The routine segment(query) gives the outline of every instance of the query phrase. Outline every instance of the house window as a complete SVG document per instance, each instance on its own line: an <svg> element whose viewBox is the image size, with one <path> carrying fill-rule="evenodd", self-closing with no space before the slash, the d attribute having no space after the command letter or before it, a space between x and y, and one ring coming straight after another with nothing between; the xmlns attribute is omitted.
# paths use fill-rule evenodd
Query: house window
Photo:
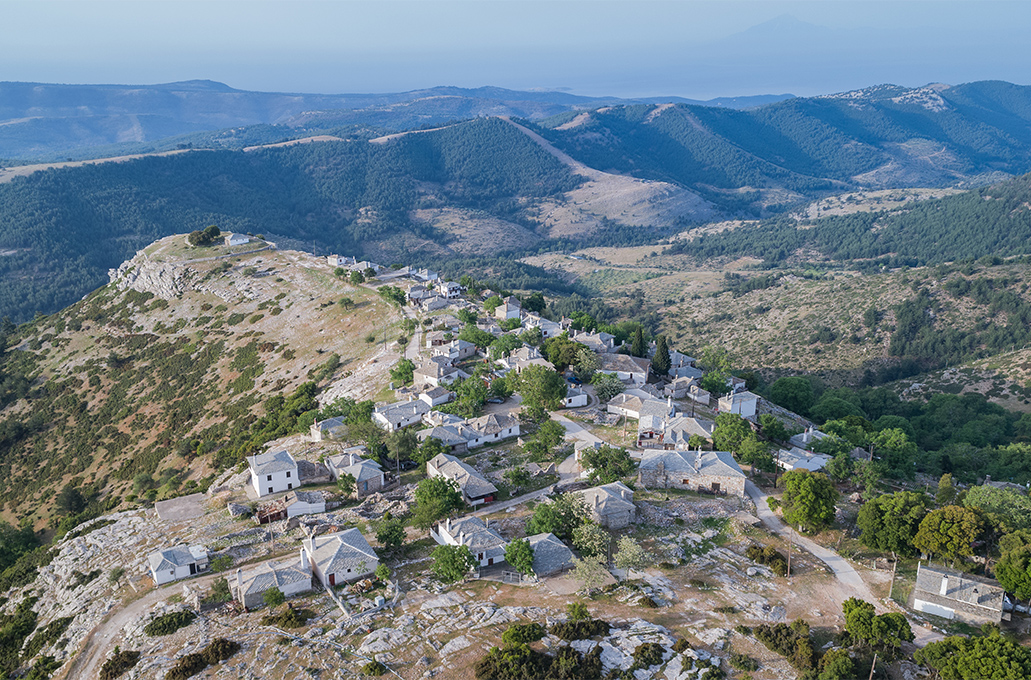
<svg viewBox="0 0 1031 680"><path fill-rule="evenodd" d="M267 475L267 481L272 481L272 475Z"/></svg>
<svg viewBox="0 0 1031 680"><path fill-rule="evenodd" d="M289 471L286 472L286 477L289 478L291 477L291 472Z"/></svg>
<svg viewBox="0 0 1031 680"><path fill-rule="evenodd" d="M363 490L367 492L369 488L369 482L367 481L366 480L363 484Z"/></svg>
<svg viewBox="0 0 1031 680"><path fill-rule="evenodd" d="M477 559L478 561L482 561L484 556L483 553L478 553Z"/></svg>
<svg viewBox="0 0 1031 680"><path fill-rule="evenodd" d="M347 573L351 573L352 569L351 571L351 568L348 568L347 571Z"/></svg>
<svg viewBox="0 0 1031 680"><path fill-rule="evenodd" d="M292 489L292 483L288 483L288 490Z"/></svg>

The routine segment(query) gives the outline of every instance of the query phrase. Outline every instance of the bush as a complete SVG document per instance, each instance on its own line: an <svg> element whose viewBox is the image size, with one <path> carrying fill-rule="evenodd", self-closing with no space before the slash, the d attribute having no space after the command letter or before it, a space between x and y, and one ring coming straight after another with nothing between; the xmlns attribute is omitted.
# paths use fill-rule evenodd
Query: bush
<svg viewBox="0 0 1031 680"><path fill-rule="evenodd" d="M677 639L672 648L675 653L681 653L691 648L691 644L689 642L686 638Z"/></svg>
<svg viewBox="0 0 1031 680"><path fill-rule="evenodd" d="M654 599L648 596L642 596L637 602L637 604L645 608L658 608L659 604L658 606Z"/></svg>
<svg viewBox="0 0 1031 680"><path fill-rule="evenodd" d="M263 602L271 608L277 607L285 602L285 596L279 588L274 587L265 591L262 596Z"/></svg>
<svg viewBox="0 0 1031 680"><path fill-rule="evenodd" d="M241 648L240 643L223 638L217 638L204 648L201 654L208 665L215 665L234 656Z"/></svg>
<svg viewBox="0 0 1031 680"><path fill-rule="evenodd" d="M633 654L634 666L639 669L645 669L662 663L664 652L664 648L661 644L655 643L643 643L636 648Z"/></svg>
<svg viewBox="0 0 1031 680"><path fill-rule="evenodd" d="M171 634L182 628L191 624L198 615L192 611L186 610L171 613L156 617L149 623L145 626L144 631L148 636L162 636Z"/></svg>
<svg viewBox="0 0 1031 680"><path fill-rule="evenodd" d="M735 669L750 672L758 671L759 666L759 662L746 655L738 653L732 653L729 660L730 665Z"/></svg>
<svg viewBox="0 0 1031 680"><path fill-rule="evenodd" d="M381 676L388 670L385 665L378 661L371 661L362 666L361 672L366 675L373 676Z"/></svg>
<svg viewBox="0 0 1031 680"><path fill-rule="evenodd" d="M775 574L779 576L786 576L788 569L787 559L784 555L771 546L764 547L762 546L754 545L748 547L746 551L746 556L750 559L760 564L770 567Z"/></svg>
<svg viewBox="0 0 1031 680"><path fill-rule="evenodd" d="M769 649L785 657L792 666L801 671L808 671L814 668L815 651L810 636L810 626L803 620L797 620L790 625L782 623L772 624L762 624L755 628L755 637Z"/></svg>
<svg viewBox="0 0 1031 680"><path fill-rule="evenodd" d="M114 680L133 668L138 662L142 654L137 651L117 651L114 655L105 661L100 671L100 680Z"/></svg>
<svg viewBox="0 0 1031 680"><path fill-rule="evenodd" d="M288 606L285 611L278 614L270 614L262 618L262 625L284 628L298 628L304 626L309 618L314 618L314 613L308 610L300 609L294 609Z"/></svg>
<svg viewBox="0 0 1031 680"><path fill-rule="evenodd" d="M553 625L549 631L550 633L563 640L570 641L586 639L596 636L608 634L610 627L608 623L604 621L596 619L589 619L585 620L561 622Z"/></svg>
<svg viewBox="0 0 1031 680"><path fill-rule="evenodd" d="M516 624L508 628L502 635L502 642L508 646L533 642L542 639L545 635L547 631L539 624L534 622L526 624Z"/></svg>
<svg viewBox="0 0 1031 680"><path fill-rule="evenodd" d="M171 668L165 676L165 680L185 680L203 671L208 665L203 656L198 653L192 653L181 657L177 663Z"/></svg>

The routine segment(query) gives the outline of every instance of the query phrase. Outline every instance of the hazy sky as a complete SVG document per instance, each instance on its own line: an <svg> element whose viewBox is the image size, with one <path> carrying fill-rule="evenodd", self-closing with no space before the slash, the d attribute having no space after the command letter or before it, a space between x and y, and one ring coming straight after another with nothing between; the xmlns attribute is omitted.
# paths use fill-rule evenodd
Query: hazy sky
<svg viewBox="0 0 1031 680"><path fill-rule="evenodd" d="M194 79L214 79L241 89L325 93L401 91L440 85L565 89L581 94L626 96L673 95L697 98L760 93L819 94L886 82L904 85L994 79L1029 84L1031 1L843 0L788 2L777 0L566 1L530 2L510 0L441 1L207 0L201 2L0 0L0 80L76 83L155 83Z"/></svg>

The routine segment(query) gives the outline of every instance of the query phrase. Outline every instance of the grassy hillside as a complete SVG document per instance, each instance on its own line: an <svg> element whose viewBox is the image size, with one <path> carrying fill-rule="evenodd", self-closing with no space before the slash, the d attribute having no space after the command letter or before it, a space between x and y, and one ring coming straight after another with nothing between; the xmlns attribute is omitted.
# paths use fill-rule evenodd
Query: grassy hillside
<svg viewBox="0 0 1031 680"><path fill-rule="evenodd" d="M388 379L384 373L393 363L399 313L370 290L349 286L333 276L325 261L290 251L268 251L212 261L189 262L199 249L186 249L179 235L148 248L119 283L107 285L63 311L19 327L6 356L0 414L0 498L5 516L40 521L48 516L57 490L69 482L117 498L131 489L134 476L144 472L173 488L202 484L215 465L232 465L282 427L289 429L299 413L314 407L306 382L357 381L351 391L358 396L376 394ZM163 286L178 287L183 294L166 299L152 294ZM337 303L345 295L356 303L346 310ZM121 288L136 274L141 275L131 287Z"/></svg>
<svg viewBox="0 0 1031 680"><path fill-rule="evenodd" d="M447 236L425 223L411 220L408 213L423 203L461 206L510 219L522 210L517 201L556 194L574 187L582 180L513 126L495 119L483 119L375 145L363 141L318 143L252 151L208 151L41 172L0 185L0 315L22 321L37 311L51 312L68 304L105 282L107 271L154 239L215 224L224 230L286 237L346 253L362 254L366 249L394 257L420 247L436 254L446 250Z"/></svg>

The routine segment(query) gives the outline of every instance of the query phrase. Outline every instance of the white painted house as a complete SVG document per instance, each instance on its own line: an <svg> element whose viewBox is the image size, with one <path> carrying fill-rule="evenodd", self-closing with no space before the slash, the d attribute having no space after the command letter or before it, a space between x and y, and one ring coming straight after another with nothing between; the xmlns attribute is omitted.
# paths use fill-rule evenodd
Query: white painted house
<svg viewBox="0 0 1031 680"><path fill-rule="evenodd" d="M496 530L489 526L489 520L485 521L472 515L458 520L445 519L431 529L431 536L439 545L467 546L480 567L490 566L503 561L507 542Z"/></svg>
<svg viewBox="0 0 1031 680"><path fill-rule="evenodd" d="M398 402L378 407L373 412L372 419L375 424L388 431L396 431L408 426L420 423L423 415L429 412L432 408L426 402L420 399L414 399L406 402Z"/></svg>
<svg viewBox="0 0 1031 680"><path fill-rule="evenodd" d="M249 243L250 239L247 235L234 233L224 234L224 244L227 246L234 246L243 245Z"/></svg>
<svg viewBox="0 0 1031 680"><path fill-rule="evenodd" d="M290 492L284 497L283 502L288 518L298 516L312 514L321 514L326 512L326 503L325 498L320 492L314 491L299 491L295 490Z"/></svg>
<svg viewBox="0 0 1031 680"><path fill-rule="evenodd" d="M280 450L247 457L248 464L250 469L251 483L259 497L290 490L300 486L297 464L289 452L285 450Z"/></svg>
<svg viewBox="0 0 1031 680"><path fill-rule="evenodd" d="M570 387L563 401L563 408L577 408L587 406L588 402L588 395L582 390L578 388Z"/></svg>
<svg viewBox="0 0 1031 680"><path fill-rule="evenodd" d="M202 545L190 546L181 545L152 553L147 557L152 577L157 585L160 585L191 576L208 569L208 556L207 549Z"/></svg>
<svg viewBox="0 0 1031 680"><path fill-rule="evenodd" d="M759 397L753 393L746 391L726 395L718 400L719 413L734 413L746 418L755 416Z"/></svg>
<svg viewBox="0 0 1031 680"><path fill-rule="evenodd" d="M369 576L374 573L379 564L378 556L358 529L353 528L340 532L318 536L312 536L304 539L302 552L306 554L311 564L313 573L326 588Z"/></svg>

